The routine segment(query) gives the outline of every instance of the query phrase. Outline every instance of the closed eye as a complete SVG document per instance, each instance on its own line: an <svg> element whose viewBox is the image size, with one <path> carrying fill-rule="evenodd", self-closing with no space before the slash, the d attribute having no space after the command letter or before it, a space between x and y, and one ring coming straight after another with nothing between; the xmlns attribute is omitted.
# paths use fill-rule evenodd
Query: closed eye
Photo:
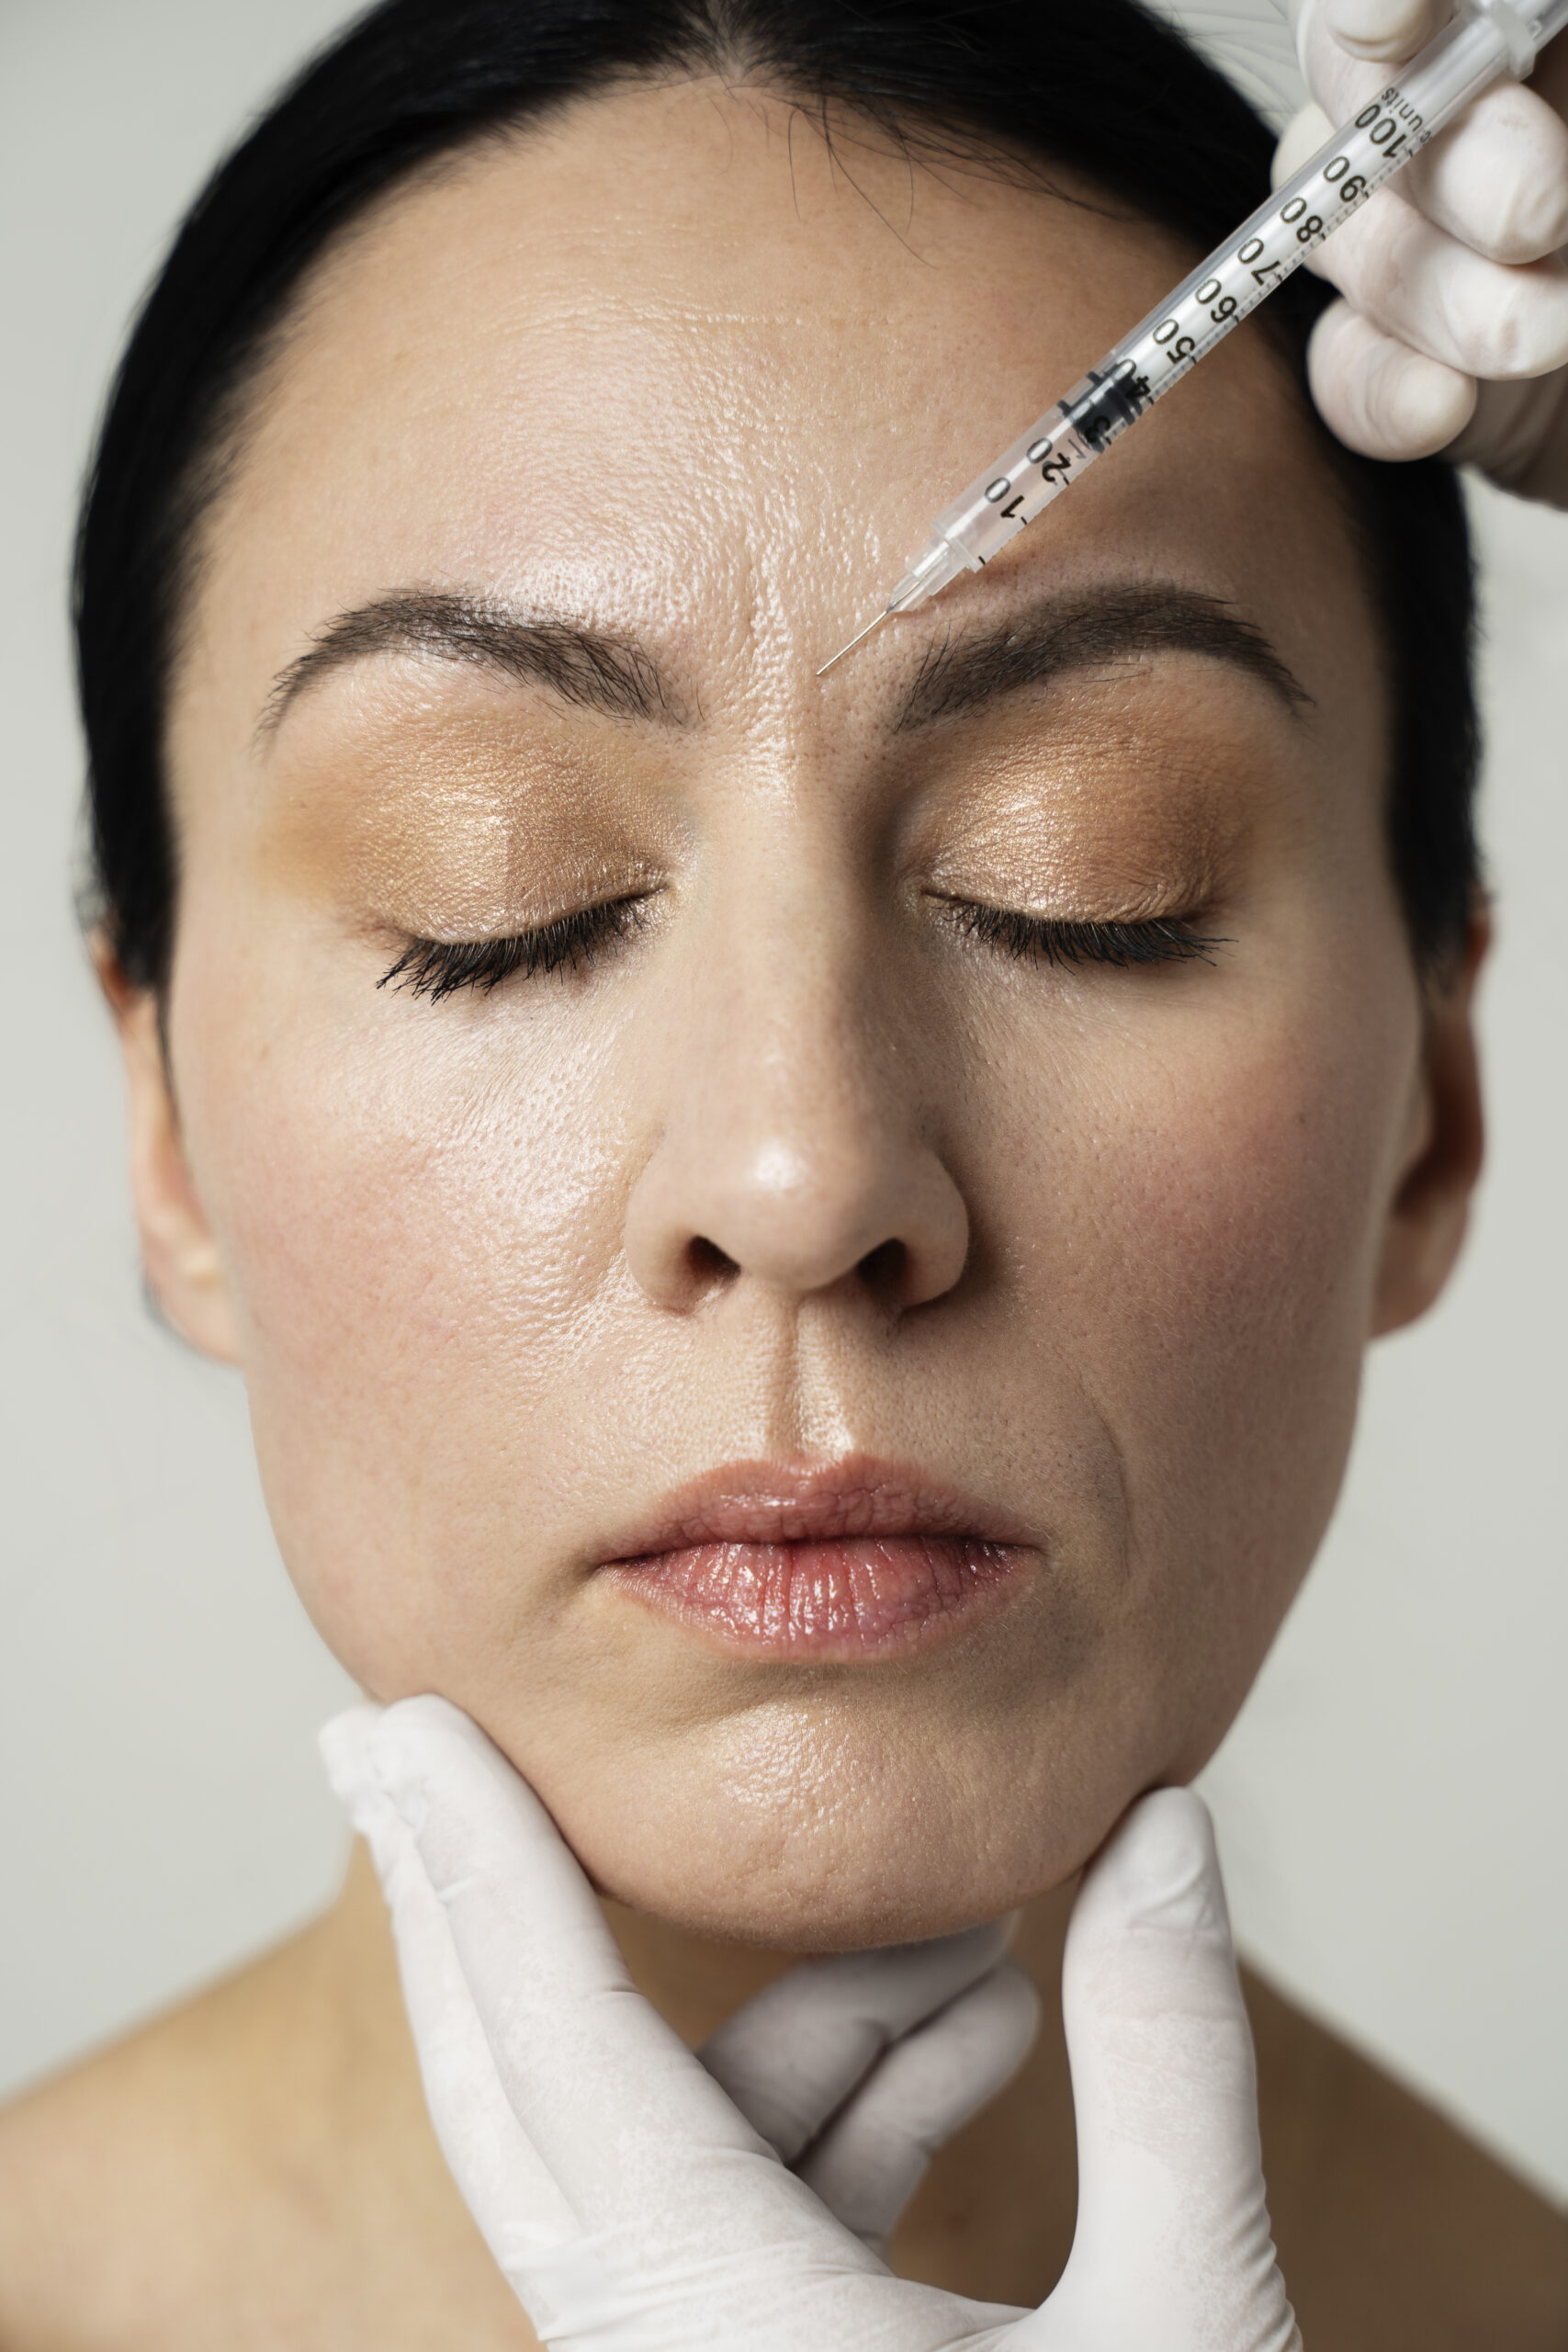
<svg viewBox="0 0 1568 2352"><path fill-rule="evenodd" d="M586 967L640 926L648 893L598 903L520 933L489 940L453 943L413 938L378 982L438 1001L467 988L487 994L519 972L525 978ZM1076 921L1037 916L977 901L944 899L940 901L949 921L963 933L1017 960L1067 966L1097 963L1120 968L1198 960L1212 964L1227 940L1201 933L1190 922L1169 918L1132 921Z"/></svg>
<svg viewBox="0 0 1568 2352"><path fill-rule="evenodd" d="M963 933L1015 959L1068 966L1096 963L1121 968L1199 960L1213 965L1216 951L1233 943L1201 932L1190 922L1177 919L1074 921L1037 916L981 902L950 899L942 900L948 920Z"/></svg>
<svg viewBox="0 0 1568 2352"><path fill-rule="evenodd" d="M378 983L378 988L394 986L437 1001L468 988L487 994L517 973L529 977L583 967L640 926L648 892L596 904L556 918L535 928L495 939L455 943L413 939Z"/></svg>

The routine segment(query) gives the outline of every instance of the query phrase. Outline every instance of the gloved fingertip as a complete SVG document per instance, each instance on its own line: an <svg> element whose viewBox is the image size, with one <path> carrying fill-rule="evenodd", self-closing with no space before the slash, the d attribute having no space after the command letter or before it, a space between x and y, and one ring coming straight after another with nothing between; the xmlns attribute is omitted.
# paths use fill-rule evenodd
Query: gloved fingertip
<svg viewBox="0 0 1568 2352"><path fill-rule="evenodd" d="M1012 2052L1010 2073L1022 2064L1036 2041L1044 2011L1039 1988L1032 1976L1016 1962L1004 1961L992 1974L990 2002L998 2022L998 2044Z"/></svg>
<svg viewBox="0 0 1568 2352"><path fill-rule="evenodd" d="M371 1760L376 1735L385 1710L367 1702L345 1710L324 1724L318 1734L318 1747L332 1790L349 1811L374 1780Z"/></svg>
<svg viewBox="0 0 1568 2352"><path fill-rule="evenodd" d="M1377 422L1385 446L1393 453L1413 459L1435 455L1448 447L1466 427L1474 413L1478 392L1476 380L1416 355L1416 364L1402 370L1384 397Z"/></svg>
<svg viewBox="0 0 1568 2352"><path fill-rule="evenodd" d="M403 1816L384 1786L378 1754L387 1710L367 1702L345 1711L321 1727L317 1739L330 1785L344 1808L353 1830L366 1842L389 1900L411 1851Z"/></svg>
<svg viewBox="0 0 1568 2352"><path fill-rule="evenodd" d="M460 1711L434 1694L422 1694L383 1706L367 1702L349 1709L322 1726L318 1742L331 1785L347 1810L355 1828L368 1836L370 1823L395 1812L417 1833L426 1814L425 1790L433 1760L440 1755L442 1743L483 1744L483 1736Z"/></svg>
<svg viewBox="0 0 1568 2352"><path fill-rule="evenodd" d="M1101 1905L1110 1903L1123 1922L1189 1933L1202 1929L1229 1928L1211 1816L1201 1800L1189 1788L1167 1788L1145 1794L1132 1808L1089 1870L1085 1885Z"/></svg>
<svg viewBox="0 0 1568 2352"><path fill-rule="evenodd" d="M1467 425L1475 409L1478 390L1474 379L1407 346L1373 326L1348 303L1339 300L1322 315L1313 333L1308 354L1308 375L1314 399L1326 424L1346 446L1361 455L1383 460L1410 461L1443 451Z"/></svg>
<svg viewBox="0 0 1568 2352"><path fill-rule="evenodd" d="M470 1772L476 1765L487 1774L497 1761L491 1743L462 1710L436 1693L425 1692L400 1699L379 1710L366 1739L365 1765L381 1795L405 1819L417 1835L427 1818L432 1783Z"/></svg>
<svg viewBox="0 0 1568 2352"><path fill-rule="evenodd" d="M1379 62L1412 57L1434 33L1445 11L1433 5L1433 0L1322 0L1324 23L1338 44L1357 57Z"/></svg>

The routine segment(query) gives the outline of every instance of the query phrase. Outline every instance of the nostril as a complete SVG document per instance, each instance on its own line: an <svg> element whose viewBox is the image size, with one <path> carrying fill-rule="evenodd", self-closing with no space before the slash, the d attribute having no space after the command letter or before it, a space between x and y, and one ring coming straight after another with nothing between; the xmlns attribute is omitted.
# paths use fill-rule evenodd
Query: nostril
<svg viewBox="0 0 1568 2352"><path fill-rule="evenodd" d="M889 1307L897 1306L905 1283L908 1255L907 1245L893 1238L877 1246L859 1261L855 1271L863 1285L880 1304Z"/></svg>
<svg viewBox="0 0 1568 2352"><path fill-rule="evenodd" d="M705 1237L696 1236L689 1242L686 1254L691 1273L704 1289L730 1282L739 1272L737 1262Z"/></svg>

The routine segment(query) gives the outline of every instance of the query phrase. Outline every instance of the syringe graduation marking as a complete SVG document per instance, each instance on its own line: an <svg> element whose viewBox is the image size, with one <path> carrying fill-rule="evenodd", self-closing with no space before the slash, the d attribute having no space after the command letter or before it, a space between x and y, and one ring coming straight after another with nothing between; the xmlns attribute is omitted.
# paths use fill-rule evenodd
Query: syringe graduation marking
<svg viewBox="0 0 1568 2352"><path fill-rule="evenodd" d="M1344 221L1423 148L1437 131L1505 70L1529 71L1526 48L1541 46L1568 22L1568 0L1552 0L1529 27L1499 0L1471 0L1474 13L1441 31L1398 83L1390 83L1168 298L935 520L931 543L891 593L876 619L910 609L947 585L959 571L984 567L1280 285ZM822 666L819 676L867 636L869 627Z"/></svg>
<svg viewBox="0 0 1568 2352"><path fill-rule="evenodd" d="M980 564L987 562L1147 410L1188 373L1416 152L1427 137L1420 114L1407 106L1397 85L1390 85L1289 186L1252 214L1227 246L1217 251L1005 454L976 498L974 486L937 520L936 534L959 540ZM974 512L980 501L990 512L982 518Z"/></svg>

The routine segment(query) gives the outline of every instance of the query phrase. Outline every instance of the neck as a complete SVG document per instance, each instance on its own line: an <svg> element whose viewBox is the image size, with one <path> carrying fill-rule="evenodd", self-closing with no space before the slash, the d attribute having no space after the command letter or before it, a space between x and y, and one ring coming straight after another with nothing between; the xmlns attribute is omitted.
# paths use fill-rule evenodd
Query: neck
<svg viewBox="0 0 1568 2352"><path fill-rule="evenodd" d="M1055 2280L1071 2238L1076 2191L1070 2095L1059 2021L1060 1954L1073 1891L1069 1886L1025 1905L1011 1949L1040 1986L1045 2020L1036 2048L1014 2082L940 2152L896 2234L889 2258L899 2274L989 2300L1037 2301ZM389 1926L368 1855L356 1843L342 1895L318 1930L324 1991L355 2051L358 2069L372 2071L386 2100L404 2118L403 2132L430 2132L413 2088L416 2064L401 2004ZM696 2047L749 1999L795 1963L795 1956L706 1938L606 1900L601 1905L636 1985L689 2046Z"/></svg>

